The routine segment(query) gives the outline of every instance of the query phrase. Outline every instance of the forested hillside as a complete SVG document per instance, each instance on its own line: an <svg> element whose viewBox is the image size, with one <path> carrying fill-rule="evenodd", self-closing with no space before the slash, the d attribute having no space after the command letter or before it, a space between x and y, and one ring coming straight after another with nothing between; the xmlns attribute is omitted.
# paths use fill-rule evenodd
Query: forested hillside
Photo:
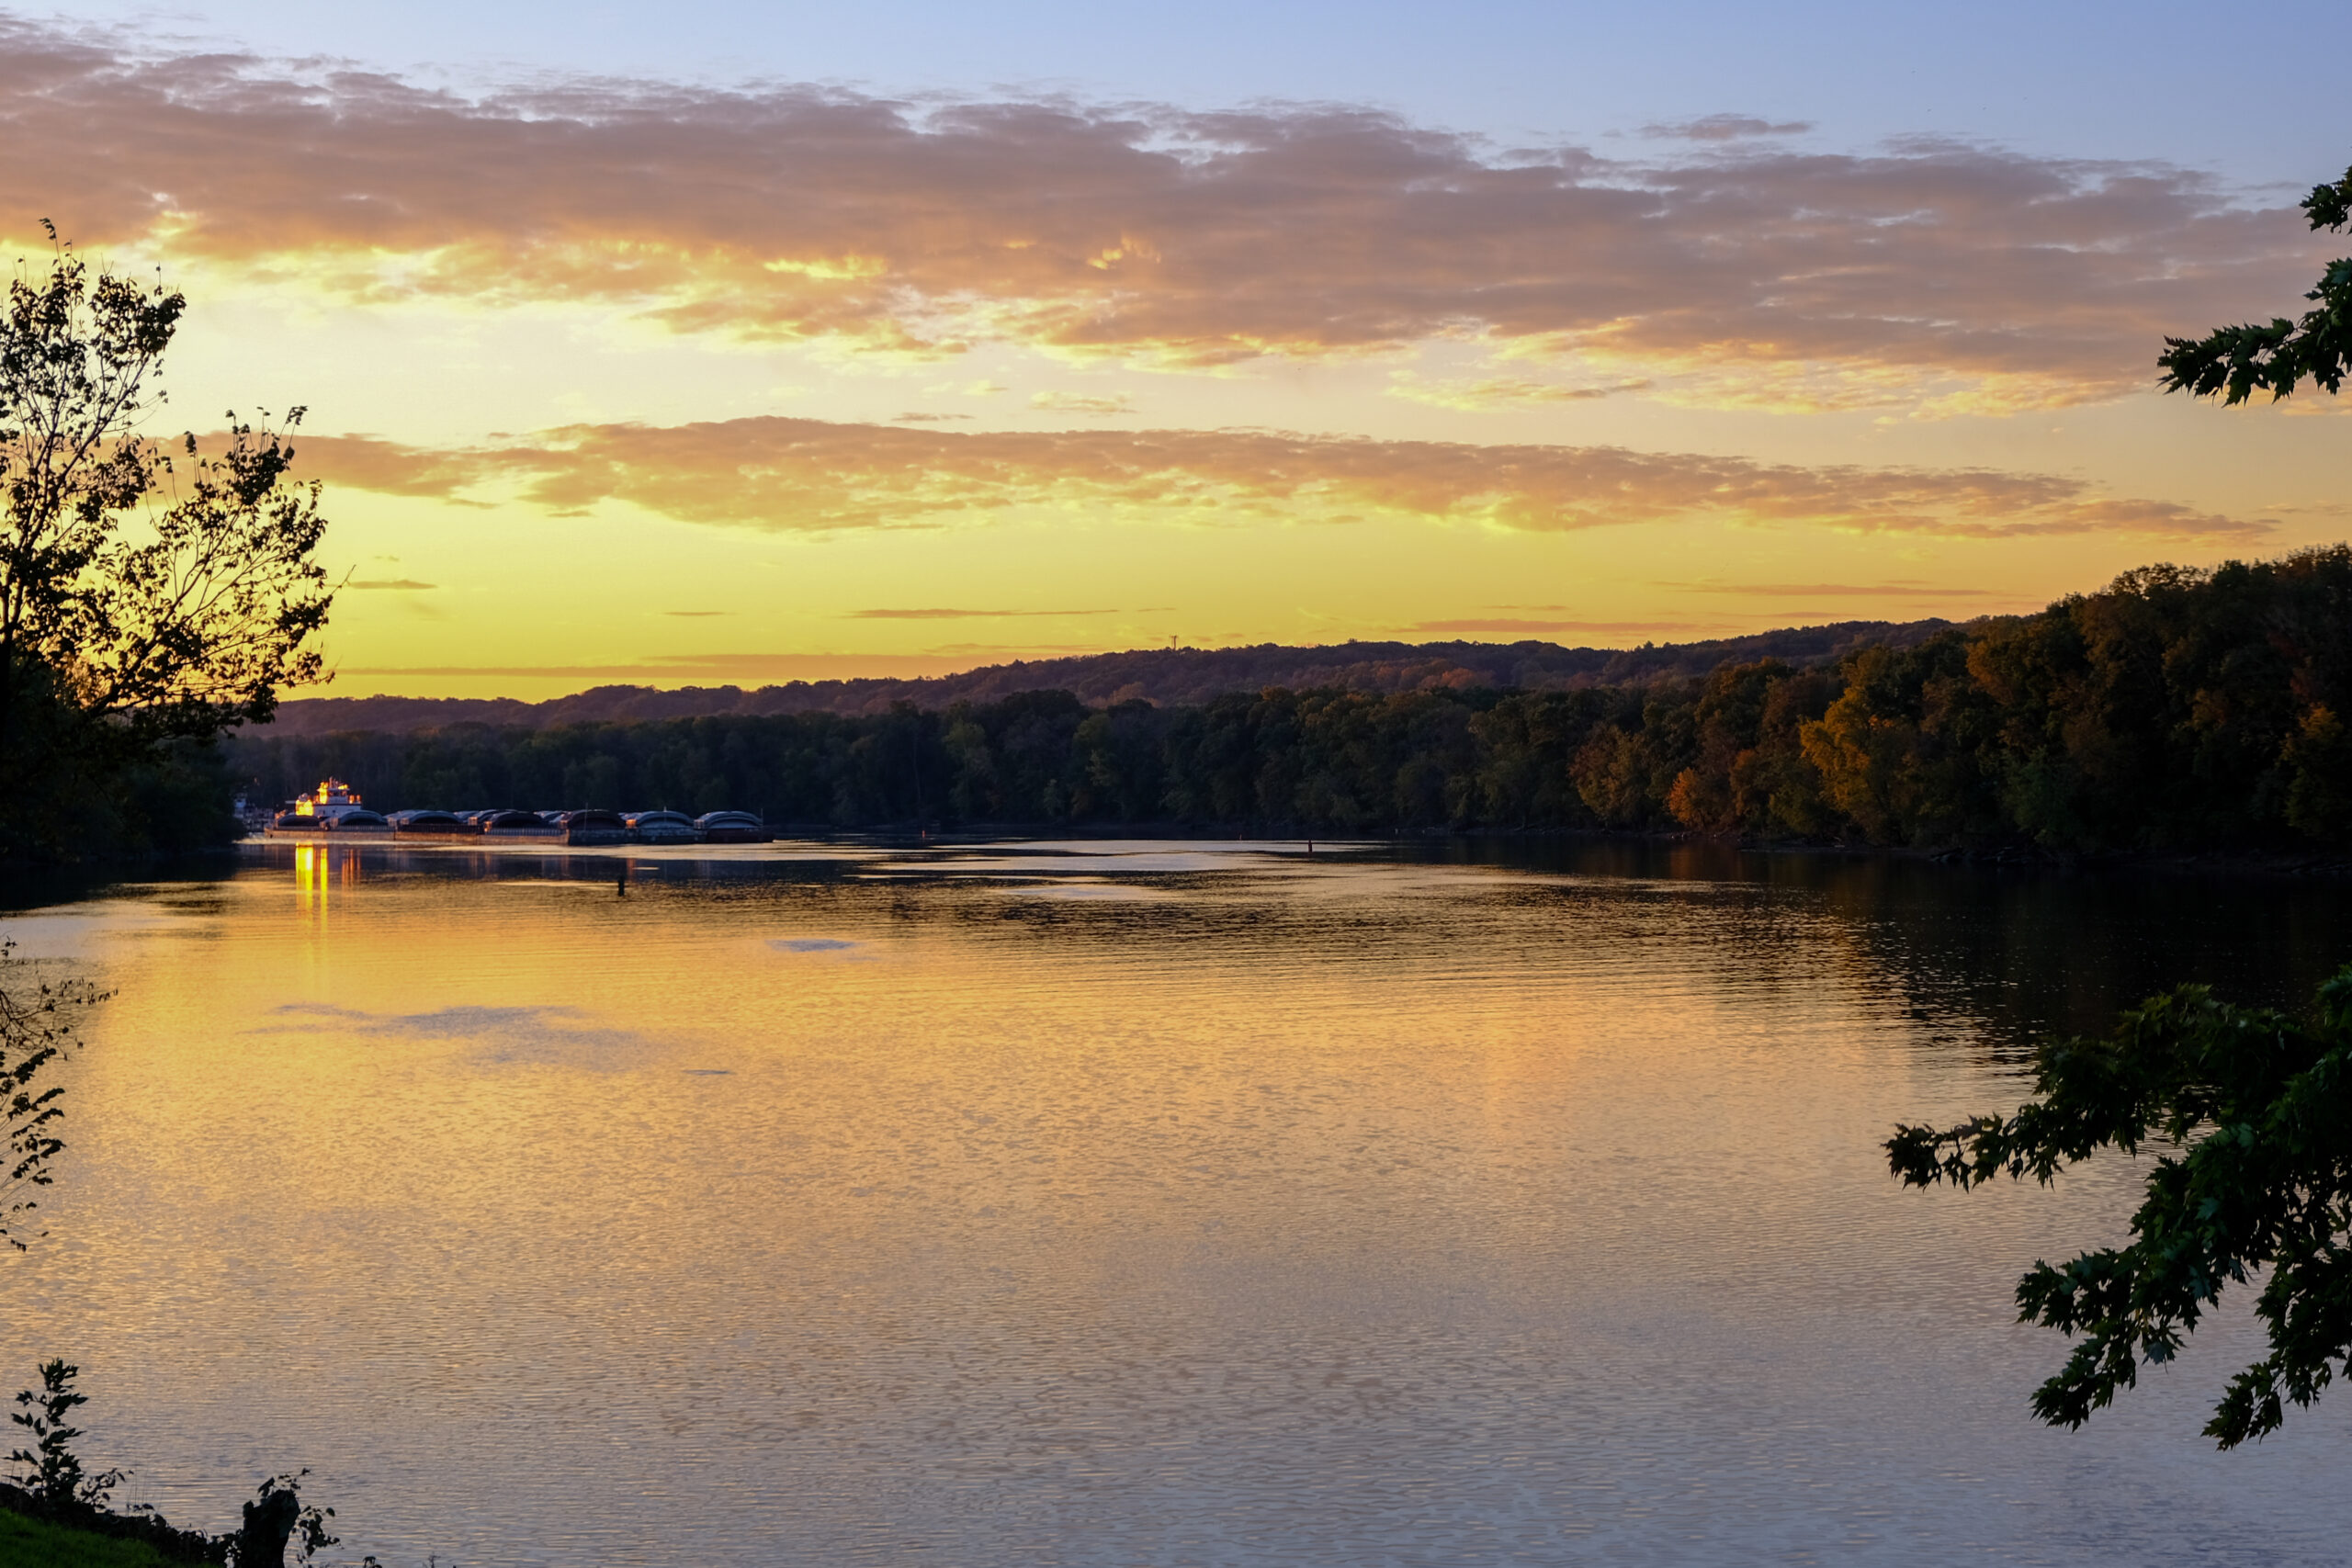
<svg viewBox="0 0 2352 1568"><path fill-rule="evenodd" d="M295 699L280 704L271 728L275 735L318 735L342 730L413 730L471 723L528 727L708 716L823 713L855 716L888 713L899 702L941 711L957 703L986 704L1034 690L1066 690L1093 706L1138 698L1161 706L1197 706L1223 694L1277 687L1385 693L1436 687L1549 690L1703 675L1726 660L1775 657L1804 665L1831 660L1867 643L1909 646L1945 628L1948 622L1927 620L1908 623L1851 622L1777 630L1735 638L1620 649L1569 648L1536 640L1510 644L1355 642L1326 647L1257 646L1218 649L1153 649L989 666L943 678L804 681L759 688L604 686L536 704L511 699L440 699L390 696Z"/></svg>
<svg viewBox="0 0 2352 1568"><path fill-rule="evenodd" d="M242 738L230 759L272 799L338 773L379 806L752 808L776 823L836 826L1168 823L1347 832L1470 829L1679 829L1764 838L1929 846L2030 843L2064 851L2287 847L2352 842L2352 549L2342 546L2208 572L2153 566L2034 614L1945 629L1905 648L1874 642L1814 669L1776 658L1727 661L1704 675L1545 691L1442 686L1396 692L1272 687L1178 706L1131 699L1094 707L1065 690L854 716L819 713L531 728L459 725L424 732Z"/></svg>

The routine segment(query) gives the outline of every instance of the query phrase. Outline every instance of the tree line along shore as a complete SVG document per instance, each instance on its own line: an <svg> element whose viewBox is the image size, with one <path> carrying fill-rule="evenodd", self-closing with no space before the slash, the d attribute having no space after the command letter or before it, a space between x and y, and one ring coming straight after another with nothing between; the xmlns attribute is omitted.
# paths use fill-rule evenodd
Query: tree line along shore
<svg viewBox="0 0 2352 1568"><path fill-rule="evenodd" d="M1986 619L1902 645L1870 642L1810 666L1770 658L1722 663L1709 673L1560 691L1442 687L1392 693L1270 688L1164 707L1138 698L1093 706L1064 690L860 716L822 713L274 737L263 728L234 735L216 765L264 799L289 796L333 773L385 809L502 805L753 810L773 824L815 827L1183 825L1363 833L1446 830L1677 829L1769 840L1964 849L2022 846L2057 852L2334 850L2352 842L2352 548L2342 545L2207 570L2152 566L2029 615Z"/></svg>

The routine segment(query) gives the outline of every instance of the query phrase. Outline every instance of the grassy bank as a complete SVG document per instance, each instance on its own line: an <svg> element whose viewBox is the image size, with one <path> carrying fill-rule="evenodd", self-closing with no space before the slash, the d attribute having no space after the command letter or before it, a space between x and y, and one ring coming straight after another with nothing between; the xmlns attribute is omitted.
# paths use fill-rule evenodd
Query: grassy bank
<svg viewBox="0 0 2352 1568"><path fill-rule="evenodd" d="M15 1513L0 1510L0 1568L165 1568L166 1559L144 1542L118 1540L36 1521Z"/></svg>

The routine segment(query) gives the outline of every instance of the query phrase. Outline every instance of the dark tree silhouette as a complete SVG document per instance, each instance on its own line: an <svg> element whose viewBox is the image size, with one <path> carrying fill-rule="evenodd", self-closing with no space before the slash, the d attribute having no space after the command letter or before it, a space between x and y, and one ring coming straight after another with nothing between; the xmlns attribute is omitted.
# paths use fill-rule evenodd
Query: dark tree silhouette
<svg viewBox="0 0 2352 1568"><path fill-rule="evenodd" d="M320 655L304 645L324 621L333 597L313 555L324 529L316 487L288 480L294 449L283 434L230 414L227 433L210 451L189 434L171 450L141 431L164 400L154 385L186 306L182 295L94 269L60 241L44 265L19 267L0 313L0 784L20 817L52 796L140 765L170 741L208 740L232 726L269 717L281 687L321 679Z"/></svg>
<svg viewBox="0 0 2352 1568"><path fill-rule="evenodd" d="M2108 1040L2057 1040L2039 1051L2034 1098L2007 1118L1984 1114L1948 1128L1905 1124L1885 1145L1893 1172L1906 1185L1973 1187L2002 1175L2050 1183L2061 1169L2109 1149L2129 1155L2155 1141L2180 1152L2157 1157L2126 1247L2086 1251L2061 1266L2037 1261L2016 1288L2020 1318L2077 1337L2068 1361L2032 1397L2037 1416L2072 1429L2135 1382L2140 1364L2166 1364L2226 1289L2268 1271L2256 1303L2270 1353L2235 1375L2203 1431L2225 1450L2278 1429L2289 1404L2308 1406L2352 1361L2352 966L2323 985L2308 1017L2233 1007L2190 984L2125 1013ZM2352 350L2352 259L2329 265L2302 321L2223 328L2199 340L2166 338L2164 386L2238 404L2258 389L2284 398L2304 378L2337 393ZM2275 752L2285 771L2287 819L2312 836L2341 841L2346 826L2345 729L2335 708L2314 701ZM2301 204L2314 230L2342 228L2352 214L2352 170L2337 185L2316 186ZM2344 644L2345 602L2333 591L2312 605L2312 641ZM2297 559L2346 564L2344 547ZM2018 686L1985 660L1994 688ZM2211 756L2243 746L2220 736ZM2277 641L2278 621L2251 619Z"/></svg>
<svg viewBox="0 0 2352 1568"><path fill-rule="evenodd" d="M2199 339L2166 338L2166 350L2159 358L2165 390L2188 390L2194 396L2221 395L2230 406L2245 401L2257 389L2269 391L2274 399L2287 397L2306 378L2333 395L2339 390L2352 355L2352 257L2330 262L2315 288L2304 297L2316 304L2299 322L2281 316L2266 324L2248 323L2221 328ZM2352 169L2336 184L2315 186L2301 204L2313 231L2341 229L2352 216Z"/></svg>
<svg viewBox="0 0 2352 1568"><path fill-rule="evenodd" d="M2352 967L2322 985L2309 1016L2225 1005L2202 986L2185 986L2126 1013L2107 1040L2065 1039L2043 1046L2038 1057L2034 1097L2010 1116L1982 1115L1948 1128L1904 1125L1885 1145L1893 1170L1906 1185L1973 1187L2003 1175L2050 1183L2060 1170L2109 1148L2130 1156L2145 1145L2170 1145L2148 1176L2129 1247L2088 1251L2059 1266L2037 1261L2017 1286L2020 1318L2079 1337L2069 1360L2032 1397L2041 1420L2074 1428L2134 1382L2139 1363L2166 1363L2225 1290L2267 1269L2256 1308L2267 1331L2269 1354L2234 1376L2205 1430L2224 1450L2278 1428L2288 1404L2308 1406L2352 1359Z"/></svg>
<svg viewBox="0 0 2352 1568"><path fill-rule="evenodd" d="M14 942L0 940L0 1129L5 1129L5 1167L0 1167L0 1236L20 1251L26 1244L17 1233L22 1217L39 1206L35 1191L52 1183L51 1163L64 1146L54 1125L62 1115L61 1086L36 1087L36 1080L75 1044L74 1019L105 997L78 979L47 982L18 978L23 963L14 957Z"/></svg>

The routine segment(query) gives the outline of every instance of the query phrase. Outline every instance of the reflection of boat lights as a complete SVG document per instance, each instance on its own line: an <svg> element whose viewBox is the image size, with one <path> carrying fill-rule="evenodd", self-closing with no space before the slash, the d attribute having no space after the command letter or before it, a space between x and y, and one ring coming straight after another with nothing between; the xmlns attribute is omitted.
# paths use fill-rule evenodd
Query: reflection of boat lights
<svg viewBox="0 0 2352 1568"><path fill-rule="evenodd" d="M349 888L363 880L360 852L356 846L332 846L304 843L296 845L293 866L298 908L304 912L325 916L331 882Z"/></svg>
<svg viewBox="0 0 2352 1568"><path fill-rule="evenodd" d="M317 908L322 901L322 859L316 845L303 844L297 846L294 862L294 877L298 908L308 914Z"/></svg>

